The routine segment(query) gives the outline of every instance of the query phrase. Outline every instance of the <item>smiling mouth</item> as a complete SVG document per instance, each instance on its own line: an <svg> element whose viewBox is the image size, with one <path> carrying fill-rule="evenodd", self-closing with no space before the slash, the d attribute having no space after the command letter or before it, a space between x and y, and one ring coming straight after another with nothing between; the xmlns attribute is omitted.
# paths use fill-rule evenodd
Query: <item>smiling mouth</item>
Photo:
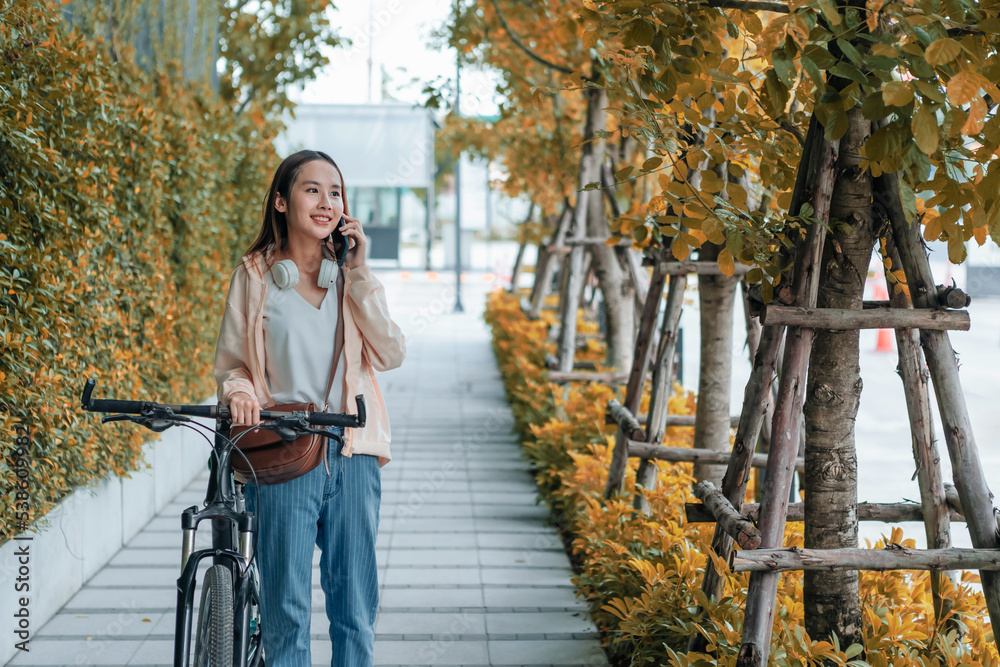
<svg viewBox="0 0 1000 667"><path fill-rule="evenodd" d="M323 223L327 223L332 222L332 217L322 216L312 216L312 219L317 222Z"/></svg>

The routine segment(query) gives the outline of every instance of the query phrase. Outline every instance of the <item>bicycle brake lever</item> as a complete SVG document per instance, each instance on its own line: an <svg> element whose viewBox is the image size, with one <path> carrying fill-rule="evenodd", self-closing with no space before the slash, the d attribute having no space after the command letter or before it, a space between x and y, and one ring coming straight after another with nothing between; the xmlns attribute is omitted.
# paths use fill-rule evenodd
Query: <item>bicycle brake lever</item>
<svg viewBox="0 0 1000 667"><path fill-rule="evenodd" d="M160 419L144 419L141 423L149 429L155 432L163 432L175 424L174 420L166 419Z"/></svg>
<svg viewBox="0 0 1000 667"><path fill-rule="evenodd" d="M134 421L137 419L130 415L124 414L114 414L101 418L101 423L103 424L116 421L121 421L125 420Z"/></svg>
<svg viewBox="0 0 1000 667"><path fill-rule="evenodd" d="M290 441L294 440L299 436L295 429L290 428L288 427L280 426L272 430L278 434L281 439L285 441Z"/></svg>
<svg viewBox="0 0 1000 667"><path fill-rule="evenodd" d="M327 437L341 437L325 429L322 429L309 427L299 429L301 432L315 434Z"/></svg>

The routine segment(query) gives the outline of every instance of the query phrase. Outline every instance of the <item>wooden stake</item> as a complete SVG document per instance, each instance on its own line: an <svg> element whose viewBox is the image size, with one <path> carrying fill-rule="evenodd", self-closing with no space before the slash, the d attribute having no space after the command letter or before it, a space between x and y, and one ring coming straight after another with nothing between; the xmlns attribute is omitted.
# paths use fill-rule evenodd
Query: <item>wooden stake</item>
<svg viewBox="0 0 1000 667"><path fill-rule="evenodd" d="M583 246L575 246L568 259L568 274L567 287L563 306L558 355L560 364L559 370L565 372L572 372L575 353L575 340L578 305L585 278L584 271L585 251ZM577 214L578 224L585 224L585 220L580 220L581 216ZM579 206L579 200L577 211L582 210L585 217L585 207ZM584 191L578 194L582 198L589 193Z"/></svg>
<svg viewBox="0 0 1000 667"><path fill-rule="evenodd" d="M535 205L534 201L530 202L528 211L525 219L521 227L521 233L522 239L519 245L511 275L511 284L509 290L512 293L516 293L517 287L523 264L523 257L528 243L524 236L524 231L525 226L529 225L534 214Z"/></svg>
<svg viewBox="0 0 1000 667"><path fill-rule="evenodd" d="M636 311L641 312L647 300L648 295L653 288L652 277L647 276L642 264L643 257L641 252L628 246L619 248L619 252L623 255L623 262L627 268L635 290L635 297L637 306ZM662 282L661 282L659 295L662 296Z"/></svg>
<svg viewBox="0 0 1000 667"><path fill-rule="evenodd" d="M949 513L936 443L934 438L933 419L930 404L929 377L920 345L918 332L911 329L897 329L895 333L898 355L898 371L902 381L910 426L912 447L920 493L927 546L931 549L943 549L951 547ZM946 577L957 583L954 573L933 572L930 576L935 617L940 621L949 614L954 605L951 600L941 597L942 580ZM907 309L912 307L904 291L897 293L886 275L887 292L891 295L889 303L895 308ZM895 243L889 243L887 255L893 267L902 266ZM950 623L951 629L961 633L960 623Z"/></svg>
<svg viewBox="0 0 1000 667"><path fill-rule="evenodd" d="M754 550L760 545L760 533L750 521L742 516L713 484L706 480L696 484L693 489L694 495L703 501L705 507L715 518L719 526L735 539L742 549Z"/></svg>
<svg viewBox="0 0 1000 667"><path fill-rule="evenodd" d="M664 417L666 427L693 427L695 424L695 415L687 415L671 414ZM740 421L739 415L730 417L730 424L731 428L737 427ZM648 414L640 414L635 417L641 422L648 421Z"/></svg>
<svg viewBox="0 0 1000 667"><path fill-rule="evenodd" d="M722 483L722 492L735 507L742 506L750 476L753 455L762 431L764 435L763 442L770 452L771 434L770 428L774 418L773 379L780 354L783 347L784 331L783 327L763 327L752 357L753 367L744 394L741 416L728 467ZM813 179L812 172L815 156L823 141L822 132L817 120L812 118L798 169L788 212L798 215ZM706 565L702 589L708 599L719 599L725 583L710 560ZM723 561L728 561L734 544L726 533L717 527L713 538L712 549ZM708 645L703 635L695 634L689 642L688 651L703 652ZM744 280L744 309L749 329L752 318L748 286ZM757 485L758 495L762 485Z"/></svg>
<svg viewBox="0 0 1000 667"><path fill-rule="evenodd" d="M553 236L547 248L540 252L539 260L536 264L535 284L531 297L531 305L527 315L531 319L538 319L560 258L561 257L551 252L550 248L562 246L573 219L573 208L566 199Z"/></svg>
<svg viewBox="0 0 1000 667"><path fill-rule="evenodd" d="M640 441L630 440L628 444L628 452L631 457L679 462L685 462L719 464L729 463L731 457L731 452L721 452L714 450L683 447L673 447L659 446ZM763 468L767 466L768 454L754 454L751 463L753 467ZM795 457L793 466L796 471L804 470L804 459Z"/></svg>
<svg viewBox="0 0 1000 667"><path fill-rule="evenodd" d="M722 493L734 507L741 507L753 467L766 467L767 455L754 453L759 435L766 417L773 417L773 404L771 400L771 391L778 354L785 328L768 326L762 329L751 375L745 388L742 415L739 421L733 448L729 456L727 470L722 483ZM722 593L724 581L720 573L708 561L701 589L709 599L719 599ZM713 551L723 560L728 560L732 550L733 542L723 530L717 528L712 543ZM703 647L697 642L689 646L689 650L697 650ZM753 465L762 460L765 466Z"/></svg>
<svg viewBox="0 0 1000 667"><path fill-rule="evenodd" d="M614 371L598 372L574 371L575 370L567 371L555 370L548 373L548 381L558 384L563 384L571 382L596 382L608 384L618 384L626 381L628 377L627 373Z"/></svg>
<svg viewBox="0 0 1000 667"><path fill-rule="evenodd" d="M654 348L652 344L658 321L661 301L666 280L665 261L657 261L650 279L642 311L634 349L634 357L626 390L624 407L634 416L640 408L643 386L652 357Z"/></svg>
<svg viewBox="0 0 1000 667"><path fill-rule="evenodd" d="M559 247L553 248L553 252L569 252L573 246L580 245L590 246L595 245L607 245L608 238L588 237L581 238L570 238L565 240L564 247ZM615 245L626 247L632 247L632 240L621 240Z"/></svg>
<svg viewBox="0 0 1000 667"><path fill-rule="evenodd" d="M660 444L664 436L667 420L668 401L673 392L674 360L678 338L679 323L687 281L686 275L674 275L670 277L664 316L662 321L660 345L657 354L646 426L646 430L650 437L646 440L653 444Z"/></svg>
<svg viewBox="0 0 1000 667"><path fill-rule="evenodd" d="M882 549L803 549L799 548L763 549L739 552L733 557L732 568L733 572L766 572L775 573L787 571L840 569L885 571L890 570L930 570L939 571L959 569L997 572L1000 568L1000 550L964 549L914 550L895 545Z"/></svg>
<svg viewBox="0 0 1000 667"><path fill-rule="evenodd" d="M790 306L768 305L761 311L760 320L765 325L806 326L814 329L837 330L917 328L931 330L958 330L967 331L970 327L970 318L968 312L963 310L913 309L881 308L865 310L858 310L803 308Z"/></svg>
<svg viewBox="0 0 1000 667"><path fill-rule="evenodd" d="M624 431L626 438L633 440L641 441L645 441L645 435L641 425L634 415L625 407L620 404L617 399L613 399L608 402L607 406L608 416L612 423L619 425L620 430Z"/></svg>
<svg viewBox="0 0 1000 667"><path fill-rule="evenodd" d="M760 528L763 548L779 547L783 538L789 491L794 469L792 464L798 451L802 408L808 362L813 336L813 329L798 328L789 330L772 431L772 439L766 472L767 483L763 489ZM828 220L840 141L823 143L814 162L817 166L813 207L817 221L809 227L806 240L797 258L795 272L796 305L815 308L819 279L820 263L825 235L824 225ZM768 661L778 577L776 572L755 572L751 576L747 598L741 648L737 658L737 667L759 667Z"/></svg>
<svg viewBox="0 0 1000 667"><path fill-rule="evenodd" d="M973 545L978 549L995 549L1000 547L991 493L982 467L959 377L957 359L947 334L939 331L921 330L920 338L935 390L956 486L960 497ZM877 201L883 205L890 219L893 234L914 306L918 308L933 307L938 295L919 235L919 225L906 220L901 201L897 173L882 175L876 182ZM1000 628L1000 575L993 571L981 571L981 581L992 625Z"/></svg>
<svg viewBox="0 0 1000 667"><path fill-rule="evenodd" d="M687 261L683 262L676 261L672 262L668 262L666 270L668 275L685 275L689 274L706 275L714 275L719 276L724 275L716 262L704 261ZM735 269L735 275L745 275L752 267L740 264L736 264Z"/></svg>
<svg viewBox="0 0 1000 667"><path fill-rule="evenodd" d="M646 424L647 442L656 445L661 444L665 434L668 402L673 390L673 364L678 336L679 322L687 280L686 275L675 275L670 278L666 305L661 330L657 361L652 382L649 413ZM644 491L655 487L657 470L655 460L647 459L640 462L636 475L636 488L633 498L633 506L637 511L648 514L650 509Z"/></svg>
<svg viewBox="0 0 1000 667"><path fill-rule="evenodd" d="M857 520L890 523L898 523L908 521L925 521L922 506L911 502L901 503L858 503L857 508ZM691 523L715 522L715 517L700 503L685 503L686 522ZM786 522L801 522L805 520L804 503L794 503L787 506ZM745 503L739 510L740 515L754 521L758 521L760 507L759 503ZM945 514L951 521L964 522L964 517L957 511L951 510Z"/></svg>

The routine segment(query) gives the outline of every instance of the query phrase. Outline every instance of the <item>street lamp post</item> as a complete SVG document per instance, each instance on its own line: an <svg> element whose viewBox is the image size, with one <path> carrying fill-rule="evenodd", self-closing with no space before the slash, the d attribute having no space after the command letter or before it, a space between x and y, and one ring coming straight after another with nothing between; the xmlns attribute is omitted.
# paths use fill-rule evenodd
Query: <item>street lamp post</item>
<svg viewBox="0 0 1000 667"><path fill-rule="evenodd" d="M453 312L465 312L461 300L461 275L462 271L461 240L461 150L455 165L455 204L456 208L455 217L455 238L456 286L455 290L456 298ZM461 50L456 46L456 67L455 100L454 110L456 118L460 117L460 80ZM459 12L458 0L456 0L455 8L457 20Z"/></svg>

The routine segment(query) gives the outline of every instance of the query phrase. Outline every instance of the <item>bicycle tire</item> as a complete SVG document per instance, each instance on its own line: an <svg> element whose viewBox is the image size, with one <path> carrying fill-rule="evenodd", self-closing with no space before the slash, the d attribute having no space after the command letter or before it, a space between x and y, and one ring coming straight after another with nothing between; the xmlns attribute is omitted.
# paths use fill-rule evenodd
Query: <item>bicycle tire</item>
<svg viewBox="0 0 1000 667"><path fill-rule="evenodd" d="M234 596L232 576L229 570L222 565L213 565L207 572L203 581L197 628L195 639L195 655L192 664L196 667L233 667L234 619Z"/></svg>

